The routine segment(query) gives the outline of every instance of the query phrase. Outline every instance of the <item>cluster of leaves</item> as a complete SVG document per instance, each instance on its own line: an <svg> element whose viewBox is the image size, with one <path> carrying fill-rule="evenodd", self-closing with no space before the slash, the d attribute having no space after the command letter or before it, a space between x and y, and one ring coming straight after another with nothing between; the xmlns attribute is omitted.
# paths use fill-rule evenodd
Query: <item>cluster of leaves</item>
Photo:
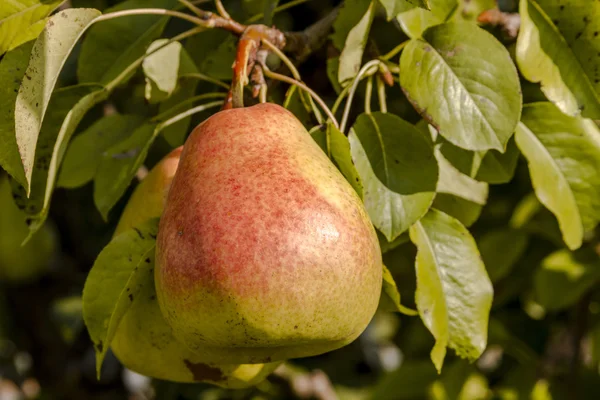
<svg viewBox="0 0 600 400"><path fill-rule="evenodd" d="M565 330L579 342L588 335L597 347L587 365L599 365L600 325L597 314L600 263L596 230L600 217L600 55L600 4L583 0L519 0L518 10L520 29L516 41L497 28L477 24L478 15L497 6L494 0L347 0L340 6L331 35L327 72L331 89L322 95L340 121L325 120L296 86L284 91L272 82L269 97L291 109L360 195L378 233L386 266L381 308L366 336L388 343L393 335L376 332L391 330L387 312L400 312L407 326L397 344L409 361L371 384L365 398L415 398L427 391L434 398L484 398L513 391L525 396L549 396L559 373L544 365L557 358L524 329L539 328L548 336ZM191 126L219 108L229 84L236 37L221 31L201 31L165 15L118 16L121 11L139 8L184 9L176 0L127 0L107 9L68 8L50 15L62 1L20 0L0 10L0 124L0 165L12 176L15 199L27 214L32 235L48 218L52 196L57 187L70 189L93 183L94 204L105 219L127 192L141 166L150 164L152 151L161 154L184 143ZM136 235L120 236L104 250L90 276L92 286L106 301L87 310L95 319L88 328L102 358L126 308L123 293L135 283L135 263L144 258L152 243L135 244ZM225 3L235 19L269 21L278 9L276 0ZM492 351L499 348L513 360L498 367L499 362ZM477 367L446 354L448 348L469 361L480 360ZM426 348L435 368L417 359ZM374 84L380 111L371 111ZM76 80L61 78L68 68L75 69ZM571 350L569 362L579 363L579 350ZM281 30L292 22L274 15ZM385 87L386 74L393 74L393 87ZM538 366L553 370L536 377ZM423 326L433 335L434 344L422 332ZM576 329L567 324L572 316L577 319ZM135 262L125 261L139 249ZM337 394L344 396L346 388L341 384ZM357 106L356 98L364 99L364 107ZM318 10L324 15L333 4ZM452 364L442 368L448 356Z"/></svg>

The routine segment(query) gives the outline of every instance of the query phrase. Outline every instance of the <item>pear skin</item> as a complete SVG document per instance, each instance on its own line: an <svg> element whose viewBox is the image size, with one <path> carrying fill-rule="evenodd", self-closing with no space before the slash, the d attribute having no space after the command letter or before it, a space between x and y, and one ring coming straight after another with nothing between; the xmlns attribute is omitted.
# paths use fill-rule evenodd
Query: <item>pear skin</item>
<svg viewBox="0 0 600 400"><path fill-rule="evenodd" d="M146 283L136 297L120 323L111 346L118 359L128 368L141 374L155 378L178 382L206 382L229 388L241 388L253 385L264 380L280 363L246 365L206 363L201 351L196 354L175 339L169 326L163 318L156 299L153 274L149 274ZM135 189L123 213L115 231L116 235L149 219L161 216L167 193L178 164L182 147L174 150L162 159L149 173Z"/></svg>
<svg viewBox="0 0 600 400"><path fill-rule="evenodd" d="M25 283L35 279L44 273L49 266L49 262L53 257L58 246L58 238L54 227L49 220L32 237L26 244L22 245L29 233L29 229L26 223L26 215L13 201L10 183L7 176L0 171L0 280L15 283Z"/></svg>
<svg viewBox="0 0 600 400"><path fill-rule="evenodd" d="M365 329L377 309L382 285L382 258L376 234L360 198L292 113L277 105L267 103L249 107L220 111L199 125L186 141L159 226L156 255L155 282L160 307L175 336L193 350L203 350L215 356L212 361L231 363L257 363L318 355L344 346L355 340Z"/></svg>

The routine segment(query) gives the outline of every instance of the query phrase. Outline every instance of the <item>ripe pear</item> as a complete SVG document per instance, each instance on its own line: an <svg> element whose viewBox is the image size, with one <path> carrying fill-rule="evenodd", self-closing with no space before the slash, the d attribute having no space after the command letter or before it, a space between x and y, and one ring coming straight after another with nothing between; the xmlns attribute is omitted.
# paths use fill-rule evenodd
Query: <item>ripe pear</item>
<svg viewBox="0 0 600 400"><path fill-rule="evenodd" d="M12 197L10 183L7 176L0 171L0 280L15 283L26 283L35 279L42 275L47 269L56 252L58 245L58 239L55 227L48 220L32 237L26 244L22 245L29 233L29 229L26 223L26 214L16 206Z"/></svg>
<svg viewBox="0 0 600 400"><path fill-rule="evenodd" d="M208 382L230 388L240 388L253 385L261 381L277 367L279 363L243 365L237 364L214 365L205 362L201 352L195 353L179 342L173 335L170 327L163 318L156 299L153 277L150 273L146 283L137 295L119 325L111 346L118 359L128 368L146 376L178 382ZM161 216L170 184L177 168L182 147L172 151L157 164L136 188L125 208L115 231L115 236L126 230L142 223L148 219Z"/></svg>
<svg viewBox="0 0 600 400"><path fill-rule="evenodd" d="M186 141L159 226L156 253L155 283L160 307L175 336L192 349L209 349L219 362L256 363L318 355L344 346L356 339L366 328L377 308L382 284L382 262L378 239L360 198L293 114L278 105L266 103L253 106L220 111L201 123L191 134Z"/></svg>

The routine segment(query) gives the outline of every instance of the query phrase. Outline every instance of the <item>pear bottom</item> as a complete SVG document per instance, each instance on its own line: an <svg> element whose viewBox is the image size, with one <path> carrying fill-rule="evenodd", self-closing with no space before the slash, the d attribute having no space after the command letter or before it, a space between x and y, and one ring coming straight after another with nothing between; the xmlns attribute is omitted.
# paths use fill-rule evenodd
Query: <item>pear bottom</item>
<svg viewBox="0 0 600 400"><path fill-rule="evenodd" d="M156 297L153 282L147 282L133 300L131 306L121 321L111 345L113 352L125 367L140 374L159 379L184 383L202 382L214 384L226 388L238 389L255 385L263 380L281 364L276 362L265 364L220 364L206 362L206 356L202 354L193 352L175 339L171 329L162 316ZM215 359L214 355L210 358Z"/></svg>

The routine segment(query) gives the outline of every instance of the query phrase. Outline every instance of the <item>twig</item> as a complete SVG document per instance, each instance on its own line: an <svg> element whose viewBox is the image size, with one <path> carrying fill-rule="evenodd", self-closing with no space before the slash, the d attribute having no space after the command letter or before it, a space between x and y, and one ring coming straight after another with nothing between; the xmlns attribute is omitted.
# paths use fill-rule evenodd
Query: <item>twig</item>
<svg viewBox="0 0 600 400"><path fill-rule="evenodd" d="M163 112L151 118L151 121L155 122L159 122L168 116L173 114L177 110L181 108L186 105L194 103L198 101L217 98L221 99L226 97L226 93L218 92L212 93L205 93L191 97L183 101Z"/></svg>
<svg viewBox="0 0 600 400"><path fill-rule="evenodd" d="M332 122L336 127L339 127L337 120L331 111L326 104L313 90L303 83L299 81L289 77L269 70L267 66L263 64L262 66L264 74L269 78L282 81L297 86L301 89L309 93L311 96L319 105L327 115Z"/></svg>
<svg viewBox="0 0 600 400"><path fill-rule="evenodd" d="M179 18L203 27L206 28L212 28L212 22L189 15L181 12L170 10L154 8L141 8L137 9L134 9L118 11L99 16L94 22L98 22L126 16L141 15L164 15Z"/></svg>
<svg viewBox="0 0 600 400"><path fill-rule="evenodd" d="M225 83L217 79L211 77L202 73L188 73L180 75L180 78L192 78L206 81L207 82L212 83L226 89L229 89L229 86Z"/></svg>
<svg viewBox="0 0 600 400"><path fill-rule="evenodd" d="M211 108L217 107L221 105L221 101L216 101L194 107L167 120L161 123L157 126L156 131L160 131L169 126L187 117L196 113L204 111Z"/></svg>
<svg viewBox="0 0 600 400"><path fill-rule="evenodd" d="M272 52L278 56L285 64L291 72L293 77L298 80L302 80L301 79L299 72L295 66L287 56L276 46L266 39L262 39L262 43Z"/></svg>
<svg viewBox="0 0 600 400"><path fill-rule="evenodd" d="M373 74L378 71L379 68L376 67L383 63L379 60L371 60L364 65L359 71L354 79L350 88L347 100L345 106L340 126L340 130L343 134L345 132L345 128L349 117L351 105L353 98L357 88L360 81L364 76L368 76Z"/></svg>
<svg viewBox="0 0 600 400"><path fill-rule="evenodd" d="M294 0L279 6L274 9L274 13L277 13L288 9L306 2L310 1L312 0ZM264 16L264 13L260 13L253 16L246 21L248 24L260 21Z"/></svg>
<svg viewBox="0 0 600 400"><path fill-rule="evenodd" d="M296 62L301 63L312 53L323 46L327 39L334 22L339 12L340 7L338 6L322 18L301 32L285 32L286 42L286 46L284 50L292 55Z"/></svg>
<svg viewBox="0 0 600 400"><path fill-rule="evenodd" d="M179 0L179 1L198 16L200 20L204 22L206 28L220 28L225 29L229 31L238 35L242 34L246 28L246 26L237 22L229 17L229 18L215 14L211 12L203 10L197 7L191 2L188 0Z"/></svg>
<svg viewBox="0 0 600 400"><path fill-rule="evenodd" d="M389 52L384 55L379 57L382 61L388 61L400 52L402 51L404 47L408 44L409 40L406 40L398 45L393 49Z"/></svg>
<svg viewBox="0 0 600 400"><path fill-rule="evenodd" d="M228 12L226 10L221 1L222 0L215 0L215 4L218 12L223 18L230 20L232 19Z"/></svg>
<svg viewBox="0 0 600 400"><path fill-rule="evenodd" d="M181 3L191 11L197 16L203 18L204 16L204 11L200 9L190 2L186 0L177 0Z"/></svg>

